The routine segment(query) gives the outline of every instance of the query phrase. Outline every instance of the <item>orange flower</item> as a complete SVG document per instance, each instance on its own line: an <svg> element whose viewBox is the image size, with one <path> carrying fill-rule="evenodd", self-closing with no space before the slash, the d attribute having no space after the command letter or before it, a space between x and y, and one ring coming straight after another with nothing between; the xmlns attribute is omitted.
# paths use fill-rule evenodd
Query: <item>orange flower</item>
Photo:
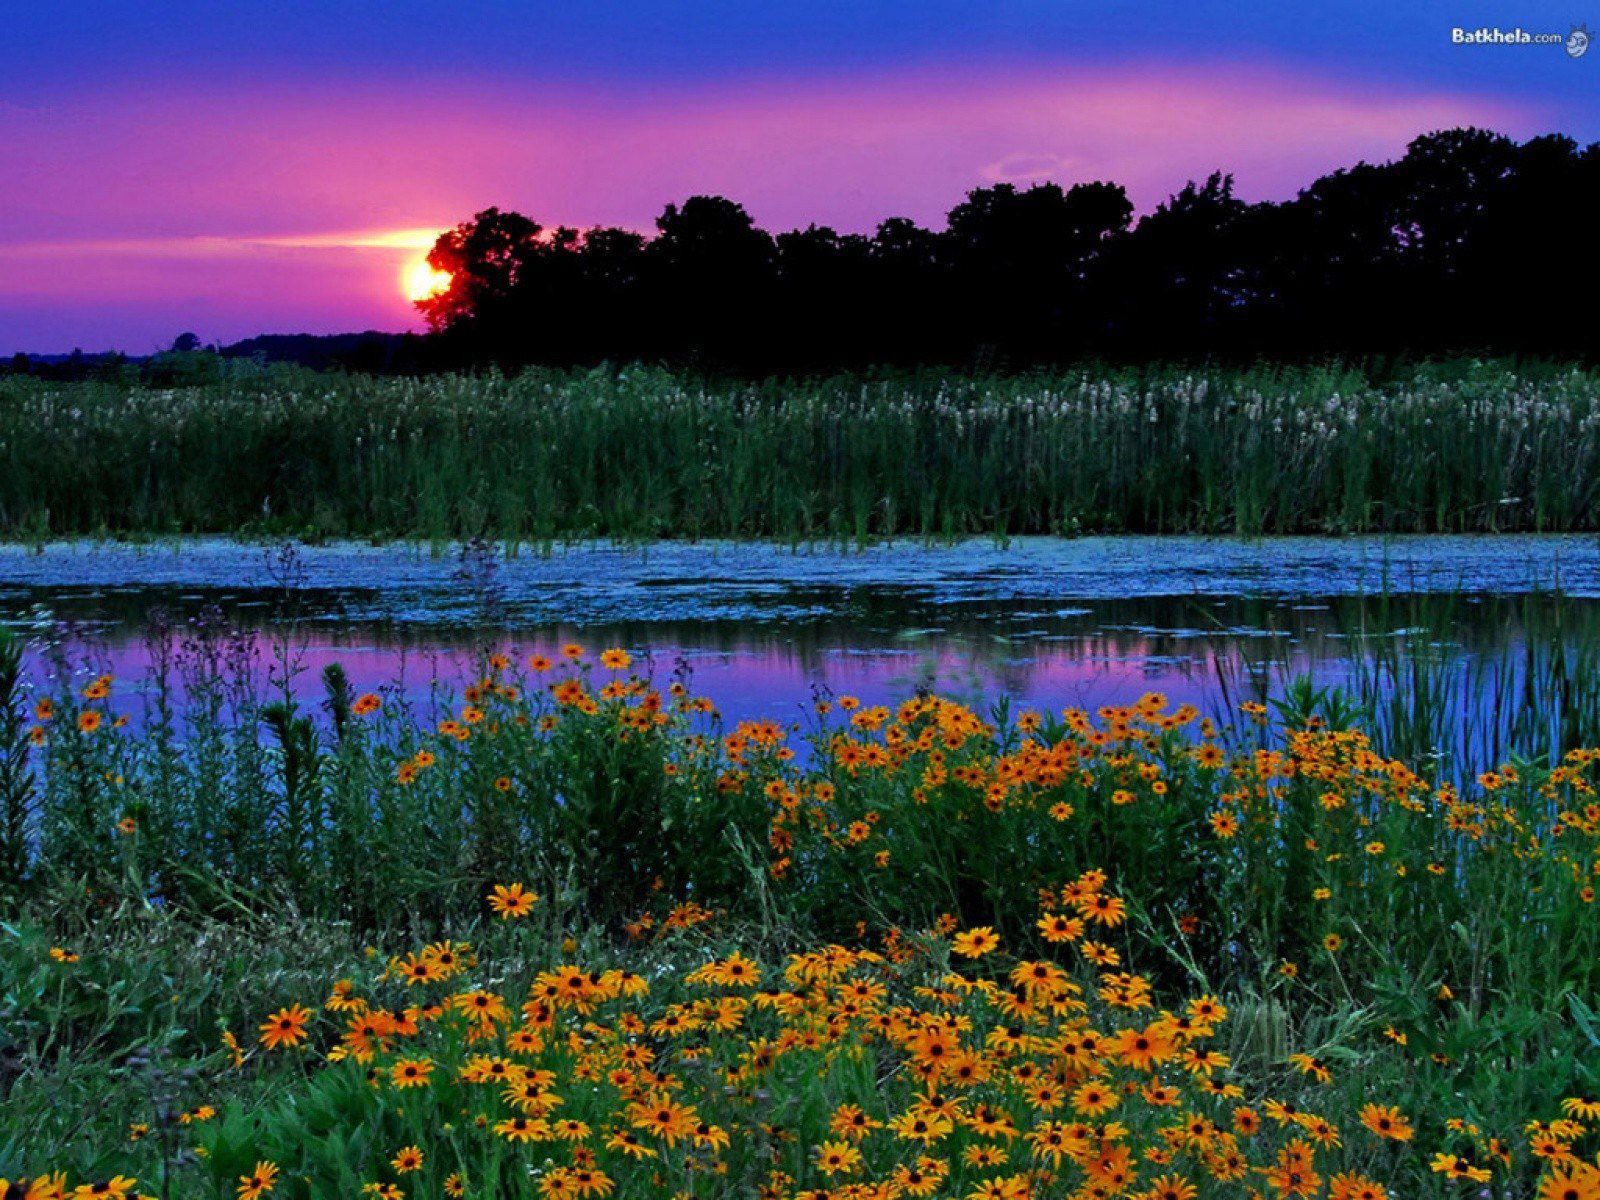
<svg viewBox="0 0 1600 1200"><path fill-rule="evenodd" d="M993 951L999 946L999 939L993 928L988 926L980 926L960 933L952 941L952 951L964 957L975 959Z"/></svg>
<svg viewBox="0 0 1600 1200"><path fill-rule="evenodd" d="M1083 916L1110 927L1121 924L1126 917L1126 906L1121 899L1102 893L1088 897L1076 905Z"/></svg>
<svg viewBox="0 0 1600 1200"><path fill-rule="evenodd" d="M401 1089L427 1086L434 1065L430 1059L400 1059L390 1068L390 1075L395 1087Z"/></svg>
<svg viewBox="0 0 1600 1200"><path fill-rule="evenodd" d="M1363 1125L1379 1137L1400 1141L1408 1141L1414 1136L1414 1129L1396 1107L1369 1103L1362 1110L1360 1115Z"/></svg>
<svg viewBox="0 0 1600 1200"><path fill-rule="evenodd" d="M860 1167L862 1160L861 1152L847 1140L823 1141L815 1150L818 1168L824 1175L831 1176L838 1174L852 1174Z"/></svg>
<svg viewBox="0 0 1600 1200"><path fill-rule="evenodd" d="M535 893L527 891L520 882L509 886L495 885L488 900L491 909L503 919L521 918L529 914L539 897Z"/></svg>
<svg viewBox="0 0 1600 1200"><path fill-rule="evenodd" d="M410 1173L421 1169L424 1162L424 1152L414 1144L403 1148L399 1151L391 1162L393 1169L400 1174Z"/></svg>
<svg viewBox="0 0 1600 1200"><path fill-rule="evenodd" d="M298 1003L291 1008L284 1008L273 1014L260 1025L261 1034L259 1041L270 1049L285 1047L294 1048L306 1039L305 1028L312 1012Z"/></svg>
<svg viewBox="0 0 1600 1200"><path fill-rule="evenodd" d="M1159 1032L1154 1025L1144 1031L1124 1029L1119 1032L1113 1044L1113 1049L1126 1065L1138 1070L1150 1070L1152 1066L1172 1057L1175 1049L1171 1038Z"/></svg>
<svg viewBox="0 0 1600 1200"><path fill-rule="evenodd" d="M266 1193L273 1191L278 1172L276 1165L269 1161L259 1161L250 1175L240 1177L238 1189L239 1200L254 1200Z"/></svg>

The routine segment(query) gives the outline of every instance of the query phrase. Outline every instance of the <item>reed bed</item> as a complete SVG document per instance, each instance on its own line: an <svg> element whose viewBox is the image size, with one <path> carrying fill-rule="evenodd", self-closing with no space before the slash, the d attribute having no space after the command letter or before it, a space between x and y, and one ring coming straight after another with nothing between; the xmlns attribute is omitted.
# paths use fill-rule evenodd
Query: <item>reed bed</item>
<svg viewBox="0 0 1600 1200"><path fill-rule="evenodd" d="M3 882L0 1177L25 1196L715 1197L1197 1200L1199 1196L1591 1196L1595 1190L1600 929L1593 900L1600 863L1600 750L1578 747L1546 762L1506 762L1459 786L1378 750L1344 696L1302 694L1212 720L1153 694L1093 713L980 710L927 694L882 709L821 695L807 724L723 723L683 678L642 679L622 648L513 662L486 651L479 675L437 715L415 712L390 693L356 696L334 669L315 708L232 679L224 655L176 689L59 672L51 689L20 677L14 644L0 652L0 725L16 767L0 775L25 836Z"/></svg>
<svg viewBox="0 0 1600 1200"><path fill-rule="evenodd" d="M1480 597L1467 592L1397 593L1385 590L1341 608L1336 625L1344 649L1340 657L1306 671L1281 639L1265 639L1266 651L1218 663L1215 693L1225 713L1244 700L1267 706L1296 723L1315 713L1362 728L1385 755L1406 760L1433 781L1461 786L1505 762L1549 765L1574 748L1600 744L1600 605L1555 591L1538 591L1502 602L1489 617Z"/></svg>
<svg viewBox="0 0 1600 1200"><path fill-rule="evenodd" d="M825 540L1090 532L1215 532L1579 530L1600 528L1600 374L1573 367L1456 362L1420 366L1376 382L1362 371L1335 367L1197 371L1100 369L1011 377L853 377L756 383L699 383L652 368L416 379L239 371L223 384L166 390L0 378L0 535L11 539L216 533L440 540L483 535L531 543L600 536L631 539L725 537Z"/></svg>

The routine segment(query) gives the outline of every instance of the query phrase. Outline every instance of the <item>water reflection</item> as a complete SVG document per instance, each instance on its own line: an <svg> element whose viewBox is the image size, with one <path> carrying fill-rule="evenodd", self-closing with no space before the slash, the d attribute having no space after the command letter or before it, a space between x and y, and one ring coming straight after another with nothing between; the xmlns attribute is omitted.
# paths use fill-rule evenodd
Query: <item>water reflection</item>
<svg viewBox="0 0 1600 1200"><path fill-rule="evenodd" d="M1054 710L1126 702L1151 689L1216 712L1224 698L1306 671L1329 683L1349 679L1357 642L1363 652L1423 627L1464 661L1513 660L1530 635L1543 638L1557 602L1548 595L1243 596L1137 595L1120 598L971 597L948 604L890 584L851 586L824 602L813 592L773 616L705 614L686 603L682 618L591 622L474 622L465 615L442 620L437 607L416 608L413 620L371 616L371 600L354 616L349 594L328 588L12 585L0 593L0 619L51 631L30 650L30 670L40 680L63 669L86 674L110 673L138 688L182 642L225 641L231 671L249 670L260 688L287 662L294 667L293 689L308 700L319 696L321 669L338 662L359 691L393 685L423 709L473 675L475 662L489 649L504 650L520 662L575 640L594 651L613 645L627 648L658 678L686 669L696 691L714 698L729 718L799 715L817 692L856 695L869 702L889 702L923 686L986 706L1002 693L1018 704Z"/></svg>

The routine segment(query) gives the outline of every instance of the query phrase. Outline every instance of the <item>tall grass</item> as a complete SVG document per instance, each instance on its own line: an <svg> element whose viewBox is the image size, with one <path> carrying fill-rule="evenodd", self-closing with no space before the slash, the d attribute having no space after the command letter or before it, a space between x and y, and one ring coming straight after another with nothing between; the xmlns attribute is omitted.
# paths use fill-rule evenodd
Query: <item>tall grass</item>
<svg viewBox="0 0 1600 1200"><path fill-rule="evenodd" d="M850 540L900 535L930 538L1086 531L1201 532L1563 530L1600 528L1600 375L1584 369L1459 362L1418 368L1378 383L1356 370L1327 367L1241 371L1105 370L999 378L898 377L703 385L653 369L402 379L305 375L242 377L211 386L166 390L0 379L0 536L24 540L70 535L248 532L442 539L486 534L516 540L727 536Z"/></svg>
<svg viewBox="0 0 1600 1200"><path fill-rule="evenodd" d="M27 733L29 718L24 706L24 680L21 641L8 630L0 627L0 898L17 890L29 862L29 838L33 819L34 779L30 766Z"/></svg>
<svg viewBox="0 0 1600 1200"><path fill-rule="evenodd" d="M1537 592L1496 606L1495 619L1463 592L1403 594L1385 591L1360 604L1341 608L1341 655L1306 671L1282 639L1269 639L1265 656L1219 660L1217 691L1224 708L1243 699L1274 706L1293 723L1317 713L1334 715L1335 724L1360 726L1382 753L1411 763L1432 781L1459 785L1508 763L1551 766L1573 749L1600 744L1600 614L1590 602L1573 600L1559 592Z"/></svg>

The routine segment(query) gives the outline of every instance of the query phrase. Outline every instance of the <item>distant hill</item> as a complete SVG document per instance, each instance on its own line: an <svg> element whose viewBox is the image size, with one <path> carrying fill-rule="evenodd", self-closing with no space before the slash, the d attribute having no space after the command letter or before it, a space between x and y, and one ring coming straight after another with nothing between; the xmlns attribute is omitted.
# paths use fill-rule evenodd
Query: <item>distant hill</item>
<svg viewBox="0 0 1600 1200"><path fill-rule="evenodd" d="M6 361L11 363L53 367L69 364L102 365L143 361L138 358L129 356L117 351L86 353L79 350L68 353L42 354L38 353L18 353ZM5 362L0 362L0 366L4 366Z"/></svg>
<svg viewBox="0 0 1600 1200"><path fill-rule="evenodd" d="M369 330L358 333L323 335L301 334L261 335L217 348L223 358L254 358L262 361L292 363L320 371L335 368L383 374L419 367L425 352L425 339L413 333L391 333Z"/></svg>
<svg viewBox="0 0 1600 1200"><path fill-rule="evenodd" d="M376 374L420 373L440 368L439 341L416 334L370 331L328 335L298 334L261 335L225 345L204 345L191 334L182 335L171 349L140 357L113 351L89 353L78 350L68 354L18 354L0 360L0 374L25 375L57 381L94 379L170 385L207 382L231 371L227 362L295 365L318 371L339 370Z"/></svg>

